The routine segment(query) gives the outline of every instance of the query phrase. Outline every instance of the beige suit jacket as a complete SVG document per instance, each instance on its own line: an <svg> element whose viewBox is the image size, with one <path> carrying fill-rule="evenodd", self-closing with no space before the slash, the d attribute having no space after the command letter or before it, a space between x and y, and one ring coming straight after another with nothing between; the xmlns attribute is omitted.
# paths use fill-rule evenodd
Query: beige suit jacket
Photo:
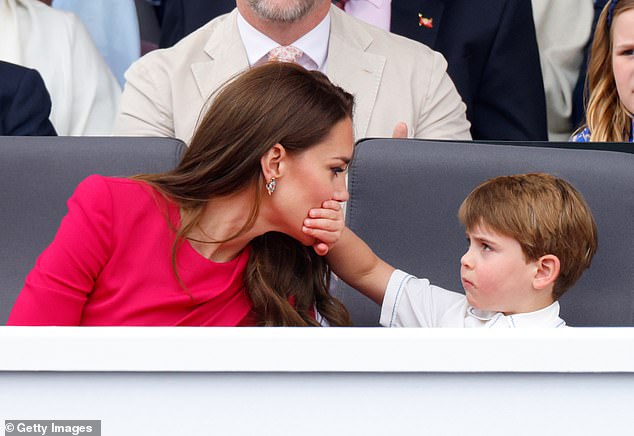
<svg viewBox="0 0 634 436"><path fill-rule="evenodd" d="M584 55L584 49L591 35L594 12L593 0L532 0L532 6L540 57L546 100L549 136L550 141L567 141L577 126L572 126L571 117L573 109L573 94Z"/></svg>
<svg viewBox="0 0 634 436"><path fill-rule="evenodd" d="M469 124L466 118L465 106L446 71L446 63L442 55L417 42L380 30L345 14L337 8L331 7L331 24L326 73L332 81L354 95L356 100L354 124L356 138L373 137L390 137L397 122L407 122L410 137L437 139L470 139ZM177 137L188 143L213 93L235 74L249 68L247 56L238 31L236 9L232 13L218 17L170 48L151 52L132 65L126 74L126 82L114 131L116 135Z"/></svg>

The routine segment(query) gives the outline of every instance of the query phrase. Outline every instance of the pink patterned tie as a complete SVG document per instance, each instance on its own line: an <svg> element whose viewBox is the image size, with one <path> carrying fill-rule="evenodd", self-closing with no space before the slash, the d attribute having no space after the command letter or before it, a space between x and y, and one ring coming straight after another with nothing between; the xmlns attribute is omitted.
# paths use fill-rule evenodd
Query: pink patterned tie
<svg viewBox="0 0 634 436"><path fill-rule="evenodd" d="M297 61L303 56L303 51L293 46L278 46L270 51L268 54L268 61L276 61L297 63Z"/></svg>

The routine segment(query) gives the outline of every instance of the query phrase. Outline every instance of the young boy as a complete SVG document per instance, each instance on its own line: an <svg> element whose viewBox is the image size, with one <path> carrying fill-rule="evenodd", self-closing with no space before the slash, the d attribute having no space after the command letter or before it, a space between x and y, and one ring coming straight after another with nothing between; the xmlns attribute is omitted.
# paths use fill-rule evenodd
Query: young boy
<svg viewBox="0 0 634 436"><path fill-rule="evenodd" d="M459 207L459 218L466 230L468 249L461 260L461 277L466 296L431 285L427 279L418 279L389 265L377 257L367 245L347 228L326 257L339 277L382 306L380 323L385 326L462 327L562 327L566 324L559 316L559 297L572 286L589 265L597 247L596 226L590 210L583 198L568 182L547 174L524 174L492 178L474 189Z"/></svg>

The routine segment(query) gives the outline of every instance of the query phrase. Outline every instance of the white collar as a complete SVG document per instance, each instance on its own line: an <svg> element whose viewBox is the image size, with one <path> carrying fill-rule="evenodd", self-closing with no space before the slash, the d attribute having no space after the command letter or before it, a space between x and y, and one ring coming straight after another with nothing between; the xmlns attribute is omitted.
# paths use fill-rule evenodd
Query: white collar
<svg viewBox="0 0 634 436"><path fill-rule="evenodd" d="M560 327L564 327L566 322L559 317L560 306L557 300L554 303L544 308L532 312L509 315L505 315L499 312L492 312L480 310L469 306L468 311L469 315L481 321L485 321L487 327L493 327L497 324L502 324L498 326L522 328L532 328L541 327L545 328Z"/></svg>
<svg viewBox="0 0 634 436"><path fill-rule="evenodd" d="M351 1L364 1L368 2L374 6L374 7L379 8L384 4L386 0L348 0Z"/></svg>
<svg viewBox="0 0 634 436"><path fill-rule="evenodd" d="M325 18L315 27L310 31L291 44L295 47L303 51L304 55L299 63L303 66L309 69L316 69L323 72L327 58L331 19L328 13ZM268 53L272 49L280 45L261 32L256 29L245 20L238 11L237 23L239 32L248 57L249 64L253 66L262 60Z"/></svg>

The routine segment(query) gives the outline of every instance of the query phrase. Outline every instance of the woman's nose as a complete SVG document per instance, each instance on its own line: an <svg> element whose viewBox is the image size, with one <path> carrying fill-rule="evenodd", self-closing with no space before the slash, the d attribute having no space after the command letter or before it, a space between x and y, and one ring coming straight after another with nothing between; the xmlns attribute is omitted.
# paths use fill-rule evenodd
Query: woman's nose
<svg viewBox="0 0 634 436"><path fill-rule="evenodd" d="M345 183L345 180L337 186L336 185L335 190L333 193L333 199L340 202L345 202L349 200L349 195L346 182Z"/></svg>

